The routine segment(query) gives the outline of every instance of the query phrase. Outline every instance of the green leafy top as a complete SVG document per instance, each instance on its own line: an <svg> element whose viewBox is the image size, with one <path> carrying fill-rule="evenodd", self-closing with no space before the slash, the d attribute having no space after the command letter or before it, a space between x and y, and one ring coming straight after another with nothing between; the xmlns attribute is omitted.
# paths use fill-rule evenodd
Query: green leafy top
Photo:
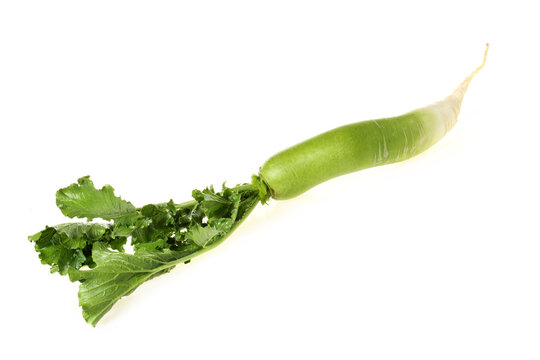
<svg viewBox="0 0 540 360"><path fill-rule="evenodd" d="M93 183L88 176L79 178L77 183L57 191L56 196L56 202L63 214L71 218L77 217L80 218L87 218L89 222L95 218L101 218L105 220L116 220L134 213L136 209L132 204L114 195L114 189L109 185L105 185L99 191L95 188Z"/></svg>
<svg viewBox="0 0 540 360"><path fill-rule="evenodd" d="M121 297L128 295L144 282L169 271L177 264L190 261L194 257L218 245L241 223L260 201L266 202L267 191L257 177L252 178L252 183L229 188L224 185L222 190L217 193L212 186L201 191L195 189L192 195L194 200L179 204L172 202L147 205L139 208L115 195L112 187L107 185L98 190L87 175L79 179L77 183L59 190L56 195L56 204L67 217L87 218L89 222L97 217L107 221L103 223L69 223L48 227L28 238L34 243L42 263L50 265L51 271L69 275L70 281L79 281L79 303L83 310L83 317L94 327ZM129 240L135 253L126 254L125 246Z"/></svg>

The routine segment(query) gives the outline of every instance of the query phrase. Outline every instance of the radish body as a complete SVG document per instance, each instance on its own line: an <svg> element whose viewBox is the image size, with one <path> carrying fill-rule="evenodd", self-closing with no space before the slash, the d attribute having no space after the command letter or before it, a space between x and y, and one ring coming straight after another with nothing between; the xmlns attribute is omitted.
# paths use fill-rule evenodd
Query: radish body
<svg viewBox="0 0 540 360"><path fill-rule="evenodd" d="M469 84L472 79L484 65L488 49L486 48L483 64L470 74L451 95L441 101L396 117L365 121L339 127L314 137L278 153L267 160L261 168L259 175L269 188L271 196L276 199L290 199L329 179L367 168L406 160L424 151L436 143L456 124L462 101Z"/></svg>
<svg viewBox="0 0 540 360"><path fill-rule="evenodd" d="M57 207L69 218L86 218L87 222L72 222L49 227L29 237L43 264L50 265L51 271L69 275L70 281L79 281L79 303L83 310L83 316L93 327L110 310L119 299L130 294L143 283L168 272L179 264L189 262L195 257L219 245L240 225L259 203L266 203L270 196L276 199L287 199L297 196L318 184L332 178L366 168L405 160L422 152L440 140L456 123L463 97L472 78L483 67L483 63L447 98L434 104L397 117L361 122L340 127L317 136L272 156L261 168L259 176L253 174L251 183L229 188L224 185L221 191L214 190L213 186L191 192L193 200L178 204L172 201L138 207L116 195L110 184L97 189L88 176L82 177L75 183L58 191L56 197ZM109 222L103 224L89 222L96 217ZM130 241L133 252L127 254L124 246Z"/></svg>

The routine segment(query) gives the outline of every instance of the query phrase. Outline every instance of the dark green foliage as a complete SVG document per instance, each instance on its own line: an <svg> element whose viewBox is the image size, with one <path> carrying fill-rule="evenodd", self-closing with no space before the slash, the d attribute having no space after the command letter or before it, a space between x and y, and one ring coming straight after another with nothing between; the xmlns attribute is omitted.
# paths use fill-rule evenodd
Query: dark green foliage
<svg viewBox="0 0 540 360"><path fill-rule="evenodd" d="M259 185L247 184L229 188L224 185L222 190L218 192L212 187L193 191L194 200L180 204L173 203L151 204L138 208L114 194L114 189L108 185L96 190L89 177L82 177L78 182L58 191L56 201L63 214L71 218L86 218L90 221L97 218L108 221L103 223L68 223L46 228L28 239L34 243L42 263L50 265L51 271L69 275L70 281L80 281L79 302L83 309L83 317L94 326L104 316L121 297L128 295L144 282L169 271L177 264L187 263L194 257L218 245L238 226L266 194ZM133 245L134 254L125 253L125 245L129 242Z"/></svg>

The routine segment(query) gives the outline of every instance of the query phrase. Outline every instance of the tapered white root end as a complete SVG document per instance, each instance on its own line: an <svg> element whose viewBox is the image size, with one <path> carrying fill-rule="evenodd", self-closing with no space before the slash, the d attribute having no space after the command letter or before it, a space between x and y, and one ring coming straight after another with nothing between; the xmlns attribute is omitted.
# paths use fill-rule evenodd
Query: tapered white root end
<svg viewBox="0 0 540 360"><path fill-rule="evenodd" d="M442 137L454 127L457 122L457 119L460 112L462 101L469 85L474 76L485 66L489 45L490 44L486 44L486 48L481 65L474 70L449 96L444 99L422 109L431 113L437 120L440 125L441 129L439 136L436 136L437 140Z"/></svg>
<svg viewBox="0 0 540 360"><path fill-rule="evenodd" d="M455 107L456 112L456 116L458 115L460 110L462 101L466 92L471 81L485 65L489 48L489 43L487 43L483 58L481 65L474 70L454 91L451 95L446 98L445 101L452 102Z"/></svg>
<svg viewBox="0 0 540 360"><path fill-rule="evenodd" d="M489 43L487 43L483 58L482 64L471 73L464 81L460 86L461 87L465 85L465 90L466 88L474 77L485 65L489 48Z"/></svg>

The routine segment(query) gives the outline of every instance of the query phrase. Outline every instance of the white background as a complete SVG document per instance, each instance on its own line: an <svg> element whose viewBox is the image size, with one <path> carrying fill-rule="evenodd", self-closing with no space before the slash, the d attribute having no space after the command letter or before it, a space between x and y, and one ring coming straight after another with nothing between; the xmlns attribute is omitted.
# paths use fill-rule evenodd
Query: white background
<svg viewBox="0 0 540 360"><path fill-rule="evenodd" d="M112 1L7 1L0 2L0 19L1 293L2 358L77 359L121 358L236 359L536 359L540 358L540 269L538 135L540 130L538 16L532 1ZM330 128L360 120L397 115L445 97L480 63L486 41L492 44L486 67L470 85L457 126L436 146L410 161L363 171L330 181L297 198L257 208L237 233L215 250L148 283L123 300L94 328L84 322L77 304L77 285L43 267L26 236L65 220L55 205L55 191L89 173L98 187L110 183L120 195L139 206L152 202L189 200L192 188L245 182L271 154Z"/></svg>

